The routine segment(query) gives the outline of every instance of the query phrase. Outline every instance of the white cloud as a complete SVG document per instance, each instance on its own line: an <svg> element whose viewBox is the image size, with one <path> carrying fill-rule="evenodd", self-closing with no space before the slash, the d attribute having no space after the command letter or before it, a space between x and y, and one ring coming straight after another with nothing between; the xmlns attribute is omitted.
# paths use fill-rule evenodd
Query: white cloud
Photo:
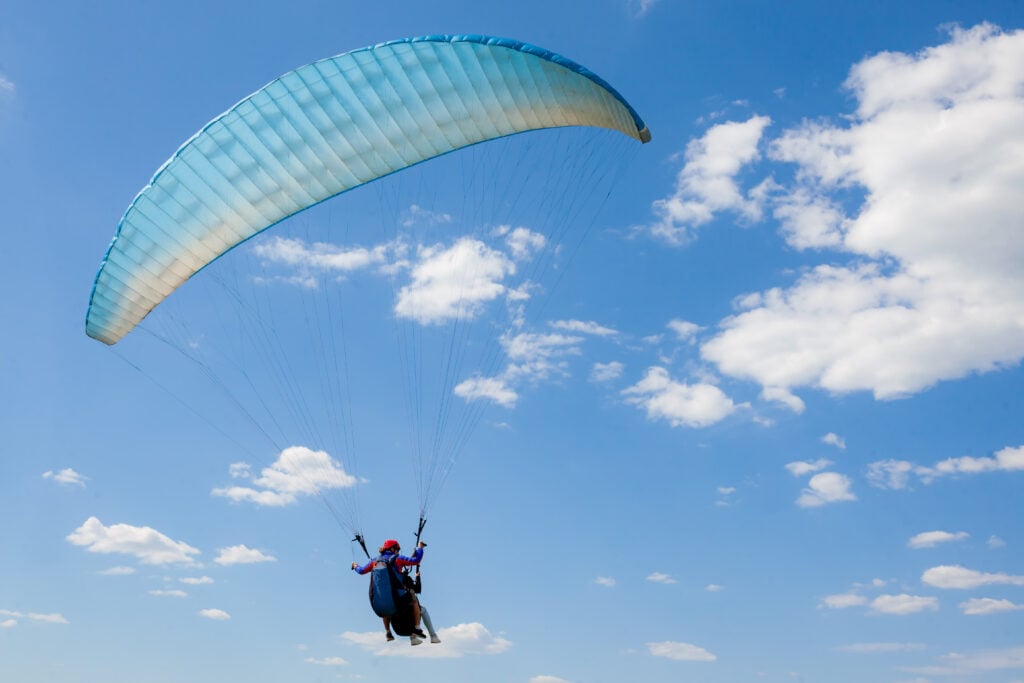
<svg viewBox="0 0 1024 683"><path fill-rule="evenodd" d="M878 488L898 490L906 488L910 477L915 467L911 462L896 460L875 461L869 464L867 477L870 484Z"/></svg>
<svg viewBox="0 0 1024 683"><path fill-rule="evenodd" d="M506 243L514 259L518 260L522 260L531 256L543 249L547 245L547 240L544 235L530 230L524 227L519 227L510 230L506 228L502 233L505 237Z"/></svg>
<svg viewBox="0 0 1024 683"><path fill-rule="evenodd" d="M87 478L70 468L65 468L56 472L52 471L47 471L43 473L42 478L52 480L60 484L65 485L78 486L84 488Z"/></svg>
<svg viewBox="0 0 1024 683"><path fill-rule="evenodd" d="M501 378L473 377L458 384L453 390L455 394L469 402L481 399L485 399L507 408L514 407L519 397L518 393L513 389L509 387L505 380Z"/></svg>
<svg viewBox="0 0 1024 683"><path fill-rule="evenodd" d="M264 553L258 550L249 548L243 544L223 548L219 549L218 555L213 562L223 566L230 566L240 564L250 564L277 561L275 557Z"/></svg>
<svg viewBox="0 0 1024 683"><path fill-rule="evenodd" d="M72 544L85 547L88 552L108 554L113 553L132 555L144 564L194 564L193 556L198 555L200 551L183 542L173 540L161 533L149 527L138 527L125 524L117 524L107 527L96 517L91 517L82 525L65 538Z"/></svg>
<svg viewBox="0 0 1024 683"><path fill-rule="evenodd" d="M387 244L369 248L359 247L349 248L327 243L319 243L308 244L300 239L274 236L254 245L253 252L267 261L300 269L300 275L295 283L302 283L307 275L307 271L323 271L341 273L346 273L386 263L389 254L397 247ZM315 279L312 284L316 286Z"/></svg>
<svg viewBox="0 0 1024 683"><path fill-rule="evenodd" d="M511 378L532 380L536 381L546 379L552 375L565 375L566 371L565 357L579 355L581 351L579 345L584 341L582 337L560 334L519 333L515 335L505 335L500 342L511 362L505 374Z"/></svg>
<svg viewBox="0 0 1024 683"><path fill-rule="evenodd" d="M15 92L15 84L9 79L1 74L0 75L0 94L11 93Z"/></svg>
<svg viewBox="0 0 1024 683"><path fill-rule="evenodd" d="M441 224L446 224L452 222L452 217L449 213L443 212L436 212L420 207L419 205L413 204L404 214L401 221L402 227L410 227L414 225L426 225L431 226Z"/></svg>
<svg viewBox="0 0 1024 683"><path fill-rule="evenodd" d="M154 589L147 592L151 595L159 597L178 597L180 598L187 597L187 592L180 590L174 590Z"/></svg>
<svg viewBox="0 0 1024 683"><path fill-rule="evenodd" d="M916 549L934 547L939 544L968 538L969 534L965 532L928 531L920 533L911 538L908 542L908 547Z"/></svg>
<svg viewBox="0 0 1024 683"><path fill-rule="evenodd" d="M678 319L673 319L667 325L675 334L677 338L682 341L693 341L695 336L704 328L694 323Z"/></svg>
<svg viewBox="0 0 1024 683"><path fill-rule="evenodd" d="M121 576L134 574L136 570L132 567L124 566L116 566L107 569L98 571L97 574L107 576Z"/></svg>
<svg viewBox="0 0 1024 683"><path fill-rule="evenodd" d="M706 649L689 643L667 641L647 643L649 653L654 656L663 657L679 661L690 661L711 662L716 661L717 657Z"/></svg>
<svg viewBox="0 0 1024 683"><path fill-rule="evenodd" d="M974 677L989 672L1010 669L1024 668L1024 647L1019 646L998 650L986 650L971 652L955 652L944 655L939 658L939 664L927 666L907 667L901 667L902 671L931 676L947 676Z"/></svg>
<svg viewBox="0 0 1024 683"><path fill-rule="evenodd" d="M12 628L16 626L18 622L14 619L7 619L0 622L0 628Z"/></svg>
<svg viewBox="0 0 1024 683"><path fill-rule="evenodd" d="M401 288L395 306L395 313L401 318L411 319L423 324L438 324L454 318L472 318L489 302L501 297L507 290L501 281L515 272L515 264L503 254L474 239L462 238L450 247L437 246L420 248L417 262L411 269L411 283Z"/></svg>
<svg viewBox="0 0 1024 683"><path fill-rule="evenodd" d="M820 471L833 464L833 461L822 458L813 462L797 461L785 464L785 468L794 476L803 476L810 473Z"/></svg>
<svg viewBox="0 0 1024 683"><path fill-rule="evenodd" d="M818 605L819 608L836 609L843 609L863 605L867 603L867 598L861 595L854 593L846 593L842 594L836 594L825 596Z"/></svg>
<svg viewBox="0 0 1024 683"><path fill-rule="evenodd" d="M971 589L987 585L1013 585L1024 586L1024 576L1019 576L1002 573L986 573L956 565L941 565L929 569L924 572L921 579L923 583L939 588L948 589Z"/></svg>
<svg viewBox="0 0 1024 683"><path fill-rule="evenodd" d="M229 467L229 473L232 478L236 478L249 479L251 476L251 466L249 463L241 462L231 463Z"/></svg>
<svg viewBox="0 0 1024 683"><path fill-rule="evenodd" d="M925 645L918 643L894 642L872 642L868 643L859 643L842 646L836 648L838 651L857 654L869 654L913 651L925 649Z"/></svg>
<svg viewBox="0 0 1024 683"><path fill-rule="evenodd" d="M203 609L198 612L199 615L205 618L213 620L221 621L230 619L230 615L224 610L213 608Z"/></svg>
<svg viewBox="0 0 1024 683"><path fill-rule="evenodd" d="M1024 470L1024 445L1014 448L1003 448L992 457L975 457L967 456L946 459L929 468L919 468L918 473L927 482L939 477L961 474L974 474L999 471L1019 471Z"/></svg>
<svg viewBox="0 0 1024 683"><path fill-rule="evenodd" d="M937 611L939 607L938 599L934 597L918 596L903 594L897 595L880 595L871 602L872 611L879 614L898 615L906 615L926 611Z"/></svg>
<svg viewBox="0 0 1024 683"><path fill-rule="evenodd" d="M761 218L762 204L754 192L744 197L735 178L745 166L760 157L758 147L764 130L771 121L767 117L755 116L744 122L728 122L711 127L702 138L690 142L685 153L686 163L677 175L675 189L672 195L654 202L652 208L658 220L648 228L654 235L672 244L682 244L693 238L696 228L712 220L717 212L728 211L736 213L742 218L751 221Z"/></svg>
<svg viewBox="0 0 1024 683"><path fill-rule="evenodd" d="M4 609L0 609L0 616L12 617L16 624L16 619L26 619L39 622L55 624L69 624L70 622L62 615L58 613L23 613Z"/></svg>
<svg viewBox="0 0 1024 683"><path fill-rule="evenodd" d="M796 414L802 414L805 409L805 405L802 399L801 399L787 389L779 387L763 387L761 394L761 398L766 401L776 402L781 404Z"/></svg>
<svg viewBox="0 0 1024 683"><path fill-rule="evenodd" d="M832 445L842 450L846 448L845 440L840 436L834 433L829 432L820 439L824 444Z"/></svg>
<svg viewBox="0 0 1024 683"><path fill-rule="evenodd" d="M316 658L311 657L304 659L305 662L322 666L347 666L349 662L341 657L335 656L334 657Z"/></svg>
<svg viewBox="0 0 1024 683"><path fill-rule="evenodd" d="M594 578L593 583L598 585L609 588L616 586L616 580L611 577L602 577Z"/></svg>
<svg viewBox="0 0 1024 683"><path fill-rule="evenodd" d="M618 331L602 325L593 321L567 320L549 322L552 327L569 332L605 337L618 335Z"/></svg>
<svg viewBox="0 0 1024 683"><path fill-rule="evenodd" d="M986 543L989 548L1001 548L1006 546L1006 542L1002 539L995 535L991 535Z"/></svg>
<svg viewBox="0 0 1024 683"><path fill-rule="evenodd" d="M851 485L850 479L844 475L833 472L823 472L812 477L796 502L799 507L816 507L827 504L846 501L853 501L857 499L850 489Z"/></svg>
<svg viewBox="0 0 1024 683"><path fill-rule="evenodd" d="M512 645L511 641L491 633L481 623L462 623L452 627L439 629L438 634L442 642L438 644L426 643L418 647L408 647L406 642L404 647L388 647L379 631L365 632L344 632L341 637L345 640L379 656L393 656L419 658L459 658L469 655L496 655L507 651Z"/></svg>
<svg viewBox="0 0 1024 683"><path fill-rule="evenodd" d="M187 585L206 585L214 583L214 581L211 577L205 576L200 577L188 577L180 578L178 581Z"/></svg>
<svg viewBox="0 0 1024 683"><path fill-rule="evenodd" d="M677 580L668 574L660 572L654 572L646 577L646 580L652 582L666 584L676 584Z"/></svg>
<svg viewBox="0 0 1024 683"><path fill-rule="evenodd" d="M622 376L625 367L623 363L616 361L612 361L608 363L595 363L592 368L590 375L590 379L595 382L605 382L617 379Z"/></svg>
<svg viewBox="0 0 1024 683"><path fill-rule="evenodd" d="M720 334L703 345L701 354L725 373L775 387L812 386L836 393L870 391L879 399L899 398L941 382L1018 363L1024 353L1024 234L1019 229L1024 213L1018 190L1024 183L1024 156L1017 151L1024 142L1024 32L1002 33L988 25L954 32L947 43L912 55L886 51L854 66L846 85L859 101L856 114L837 125L811 121L784 133L769 148L772 160L796 164L796 185L776 195L785 234L797 248L829 245L853 257L850 265L822 265L805 272L792 287L769 290L748 299L748 308L722 322ZM860 207L848 217L839 215L838 200L852 190L865 194Z"/></svg>
<svg viewBox="0 0 1024 683"><path fill-rule="evenodd" d="M987 615L1024 609L1024 605L1016 604L1009 600L1005 599L981 598L973 598L959 604L959 606L965 615Z"/></svg>
<svg viewBox="0 0 1024 683"><path fill-rule="evenodd" d="M627 401L646 410L648 418L652 420L665 419L673 426L704 427L716 423L734 412L737 405L717 387L710 384L700 383L692 385L672 380L664 367L650 367L642 381L622 391Z"/></svg>
<svg viewBox="0 0 1024 683"><path fill-rule="evenodd" d="M716 584L708 584L704 589L705 591L712 592L719 592L724 590L724 586Z"/></svg>
<svg viewBox="0 0 1024 683"><path fill-rule="evenodd" d="M643 18L659 0L629 0L630 7L635 7L634 13L636 18Z"/></svg>
<svg viewBox="0 0 1024 683"><path fill-rule="evenodd" d="M260 476L251 481L256 488L237 486L214 488L211 495L229 498L234 502L248 501L261 506L284 506L295 502L302 495L315 495L325 490L351 487L356 484L356 478L346 472L340 464L323 451L314 451L306 447L294 446L283 450L275 462L261 471ZM232 478L249 477L246 463L233 463L230 468Z"/></svg>
<svg viewBox="0 0 1024 683"><path fill-rule="evenodd" d="M529 679L528 683L571 683L567 680L555 676L545 675L537 675L539 676L534 676Z"/></svg>

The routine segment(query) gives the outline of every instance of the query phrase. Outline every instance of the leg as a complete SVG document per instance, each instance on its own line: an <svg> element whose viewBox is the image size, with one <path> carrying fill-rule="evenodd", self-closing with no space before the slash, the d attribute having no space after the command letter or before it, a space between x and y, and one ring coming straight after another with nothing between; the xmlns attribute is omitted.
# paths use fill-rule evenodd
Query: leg
<svg viewBox="0 0 1024 683"><path fill-rule="evenodd" d="M395 639L391 632L390 621L390 617L382 617L383 622L386 634L386 640L390 641Z"/></svg>
<svg viewBox="0 0 1024 683"><path fill-rule="evenodd" d="M427 609L424 606L420 605L420 611L422 618L424 624L430 637L432 643L439 643L440 641L434 628Z"/></svg>

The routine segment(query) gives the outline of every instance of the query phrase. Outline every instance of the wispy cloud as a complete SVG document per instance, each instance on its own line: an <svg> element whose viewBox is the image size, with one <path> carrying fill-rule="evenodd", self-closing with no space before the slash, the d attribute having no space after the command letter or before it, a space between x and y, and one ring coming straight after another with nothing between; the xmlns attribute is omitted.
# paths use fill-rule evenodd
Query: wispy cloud
<svg viewBox="0 0 1024 683"><path fill-rule="evenodd" d="M823 597L819 603L818 608L837 609L844 609L863 605L867 604L868 599L864 596L856 593L848 592L849 593L834 594Z"/></svg>
<svg viewBox="0 0 1024 683"><path fill-rule="evenodd" d="M155 589L148 591L148 594L159 597L175 597L182 598L187 597L188 594L184 591L175 589Z"/></svg>
<svg viewBox="0 0 1024 683"><path fill-rule="evenodd" d="M1020 610L1024 609L1024 605L1014 603L1007 599L979 598L973 598L959 604L959 606L965 615L987 615Z"/></svg>
<svg viewBox="0 0 1024 683"><path fill-rule="evenodd" d="M988 585L1011 585L1024 586L1024 576L1001 573L989 573L966 568L958 565L941 565L926 570L922 576L922 582L933 587L945 589L972 589Z"/></svg>
<svg viewBox="0 0 1024 683"><path fill-rule="evenodd" d="M834 463L826 459L822 458L813 462L799 461L789 462L784 467L794 476L800 477L811 473L821 471Z"/></svg>
<svg viewBox="0 0 1024 683"><path fill-rule="evenodd" d="M225 621L231 619L230 614L223 610L215 608L210 608L206 609L203 609L198 612L199 616L216 621Z"/></svg>
<svg viewBox="0 0 1024 683"><path fill-rule="evenodd" d="M31 612L27 613L4 609L0 609L0 617L9 617L0 624L3 628L10 628L16 626L19 620L27 620L36 622L65 625L70 623L61 613L35 613Z"/></svg>
<svg viewBox="0 0 1024 683"><path fill-rule="evenodd" d="M1024 668L1024 645L1002 649L995 649L975 651L960 651L942 655L934 665L900 667L902 671L928 676L955 676L972 678L996 671Z"/></svg>
<svg viewBox="0 0 1024 683"><path fill-rule="evenodd" d="M673 319L667 325L670 330L675 333L676 338L681 341L692 342L703 327L691 322L679 319Z"/></svg>
<svg viewBox="0 0 1024 683"><path fill-rule="evenodd" d="M592 367L590 375L590 379L595 382L607 382L617 379L622 376L625 367L623 363L616 361L612 361L608 363L595 363Z"/></svg>
<svg viewBox="0 0 1024 683"><path fill-rule="evenodd" d="M550 324L553 328L573 333L585 334L603 337L608 337L617 335L618 331L612 328L607 327L593 321L567 320L551 321Z"/></svg>
<svg viewBox="0 0 1024 683"><path fill-rule="evenodd" d="M662 657L679 661L712 662L717 660L716 656L704 648L689 643L681 642L665 641L647 643L648 652L653 656Z"/></svg>
<svg viewBox="0 0 1024 683"><path fill-rule="evenodd" d="M938 611L939 603L937 598L928 596L918 596L906 594L880 595L870 602L872 612L877 614L896 615L907 615L925 611Z"/></svg>
<svg viewBox="0 0 1024 683"><path fill-rule="evenodd" d="M646 577L646 580L651 582L665 584L674 584L678 583L677 580L668 574L660 572L653 572Z"/></svg>
<svg viewBox="0 0 1024 683"><path fill-rule="evenodd" d="M821 438L822 443L834 446L842 450L846 448L845 439L835 433L829 432Z"/></svg>
<svg viewBox="0 0 1024 683"><path fill-rule="evenodd" d="M594 579L592 583L605 587L610 588L616 586L617 582L614 578L601 576Z"/></svg>
<svg viewBox="0 0 1024 683"><path fill-rule="evenodd" d="M63 485L83 487L84 489L87 478L70 468L66 468L58 471L45 471L42 476L45 479L51 480Z"/></svg>
<svg viewBox="0 0 1024 683"><path fill-rule="evenodd" d="M194 564L194 558L200 551L184 542L176 541L150 527L139 527L126 524L116 524L106 527L97 517L90 517L85 523L65 538L74 545L85 547L88 552L108 554L116 553L134 556L144 564L158 565L165 564Z"/></svg>
<svg viewBox="0 0 1024 683"><path fill-rule="evenodd" d="M858 643L836 647L837 651L856 654L871 654L915 651L925 649L925 645L920 643L898 642L870 642L866 643Z"/></svg>
<svg viewBox="0 0 1024 683"><path fill-rule="evenodd" d="M179 582L188 585L208 585L214 583L214 579L208 576L203 576L201 577L184 577L179 579Z"/></svg>
<svg viewBox="0 0 1024 683"><path fill-rule="evenodd" d="M346 666L350 663L341 657L333 656L332 657L318 658L309 657L304 660L307 663L315 664L315 665L332 667L337 666Z"/></svg>
<svg viewBox="0 0 1024 683"><path fill-rule="evenodd" d="M116 566L107 569L98 571L97 574L107 576L122 576L134 574L136 572L135 568L127 566Z"/></svg>

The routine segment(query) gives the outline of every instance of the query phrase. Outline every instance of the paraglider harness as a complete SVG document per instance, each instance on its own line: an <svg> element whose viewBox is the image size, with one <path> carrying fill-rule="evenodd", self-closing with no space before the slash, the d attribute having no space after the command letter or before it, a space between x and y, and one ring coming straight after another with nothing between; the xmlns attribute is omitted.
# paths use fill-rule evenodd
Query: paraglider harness
<svg viewBox="0 0 1024 683"><path fill-rule="evenodd" d="M414 598L411 593L404 585L403 578L396 565L397 553L388 553L377 558L370 573L369 598L372 609L377 616L390 619L391 628L399 636L410 636L415 626L412 607ZM421 517L416 537L417 546L426 520ZM358 541L366 552L365 544L361 534L352 540Z"/></svg>

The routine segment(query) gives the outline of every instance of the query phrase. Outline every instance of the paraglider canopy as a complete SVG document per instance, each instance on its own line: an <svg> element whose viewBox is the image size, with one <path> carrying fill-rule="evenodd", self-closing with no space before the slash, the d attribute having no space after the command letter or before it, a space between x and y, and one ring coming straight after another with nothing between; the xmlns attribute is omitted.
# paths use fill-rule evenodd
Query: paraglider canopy
<svg viewBox="0 0 1024 683"><path fill-rule="evenodd" d="M283 219L338 194L433 157L480 142L525 131L568 126L592 126L616 130L645 143L651 137L641 118L617 91L589 70L555 53L519 41L476 35L436 35L388 42L312 63L281 76L214 119L182 146L138 194L122 218L96 278L87 315L86 334L110 345L118 342L179 285L227 251Z"/></svg>

